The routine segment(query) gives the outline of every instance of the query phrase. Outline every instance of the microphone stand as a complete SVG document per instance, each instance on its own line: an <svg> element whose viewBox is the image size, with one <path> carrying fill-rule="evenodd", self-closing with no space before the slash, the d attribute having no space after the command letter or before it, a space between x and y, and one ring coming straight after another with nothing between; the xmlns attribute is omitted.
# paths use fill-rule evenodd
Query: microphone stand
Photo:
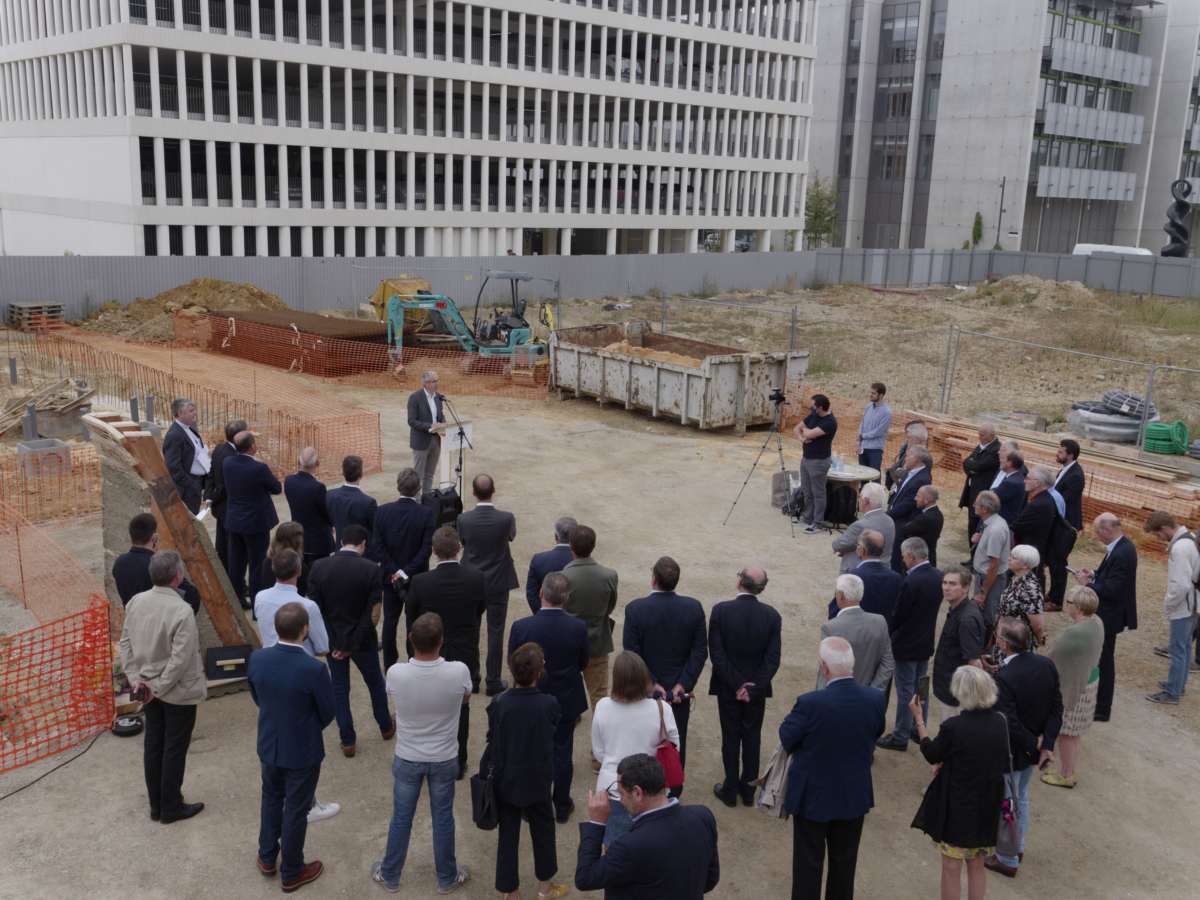
<svg viewBox="0 0 1200 900"><path fill-rule="evenodd" d="M459 454L458 461L455 471L455 483L458 489L460 504L465 500L464 487L463 483L464 471L464 444L474 450L473 446L466 434L465 430L456 413L450 400L442 395L442 402L450 412L457 429L456 433L459 438Z"/></svg>

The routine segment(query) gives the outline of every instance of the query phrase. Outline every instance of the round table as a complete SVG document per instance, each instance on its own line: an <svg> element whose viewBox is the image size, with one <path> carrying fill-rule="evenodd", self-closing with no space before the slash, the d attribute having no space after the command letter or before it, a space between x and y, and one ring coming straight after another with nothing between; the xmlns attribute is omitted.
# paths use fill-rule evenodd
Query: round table
<svg viewBox="0 0 1200 900"><path fill-rule="evenodd" d="M857 494L860 490L862 483L879 479L881 474L879 470L854 463L846 463L843 469L838 470L830 469L827 474L826 479L827 483L826 488L828 498L836 487L847 485L852 486ZM837 524L826 521L822 524L826 529L845 528L846 524ZM791 487L793 491L801 486L798 478L791 481Z"/></svg>

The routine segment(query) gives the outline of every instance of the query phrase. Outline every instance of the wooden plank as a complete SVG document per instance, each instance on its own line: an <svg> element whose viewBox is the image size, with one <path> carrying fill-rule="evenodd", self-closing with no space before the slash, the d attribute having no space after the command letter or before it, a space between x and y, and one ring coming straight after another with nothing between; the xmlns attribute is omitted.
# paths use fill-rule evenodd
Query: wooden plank
<svg viewBox="0 0 1200 900"><path fill-rule="evenodd" d="M182 557L193 579L219 638L226 647L241 644L261 645L254 634L244 635L227 602L226 596L215 571L194 529L191 516L179 495L157 444L148 432L122 434L121 445L132 455L137 473L147 484L177 551Z"/></svg>

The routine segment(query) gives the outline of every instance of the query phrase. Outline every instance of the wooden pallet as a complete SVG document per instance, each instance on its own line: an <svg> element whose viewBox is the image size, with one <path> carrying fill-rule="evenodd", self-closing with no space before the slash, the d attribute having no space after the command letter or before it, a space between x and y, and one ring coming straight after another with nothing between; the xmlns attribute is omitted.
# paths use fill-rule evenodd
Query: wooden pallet
<svg viewBox="0 0 1200 900"><path fill-rule="evenodd" d="M30 332L48 327L53 328L65 325L65 304L52 302L14 301L8 304L8 327L19 331Z"/></svg>

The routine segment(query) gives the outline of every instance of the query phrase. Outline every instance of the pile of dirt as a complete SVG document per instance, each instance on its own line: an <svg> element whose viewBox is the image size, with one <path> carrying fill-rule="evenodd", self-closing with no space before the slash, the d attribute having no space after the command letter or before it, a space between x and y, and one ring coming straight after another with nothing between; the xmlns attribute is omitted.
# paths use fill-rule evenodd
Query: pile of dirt
<svg viewBox="0 0 1200 900"><path fill-rule="evenodd" d="M676 365L680 365L695 368L701 368L703 360L664 351L659 351L632 345L625 341L621 341L609 345L603 348L607 351L617 353L636 356Z"/></svg>
<svg viewBox="0 0 1200 900"><path fill-rule="evenodd" d="M124 306L114 302L106 303L99 313L84 321L74 323L83 328L101 333L150 341L174 341L172 310L187 309L198 313L217 312L230 309L243 310L286 310L290 308L279 297L252 284L201 278L163 292L152 298L139 297Z"/></svg>
<svg viewBox="0 0 1200 900"><path fill-rule="evenodd" d="M1003 305L1023 304L1049 310L1071 307L1087 307L1092 305L1096 298L1091 290L1078 281L1057 282L1044 280L1036 276L1024 274L999 279L994 282L969 286L956 293L952 299L964 300L986 306L994 304Z"/></svg>

